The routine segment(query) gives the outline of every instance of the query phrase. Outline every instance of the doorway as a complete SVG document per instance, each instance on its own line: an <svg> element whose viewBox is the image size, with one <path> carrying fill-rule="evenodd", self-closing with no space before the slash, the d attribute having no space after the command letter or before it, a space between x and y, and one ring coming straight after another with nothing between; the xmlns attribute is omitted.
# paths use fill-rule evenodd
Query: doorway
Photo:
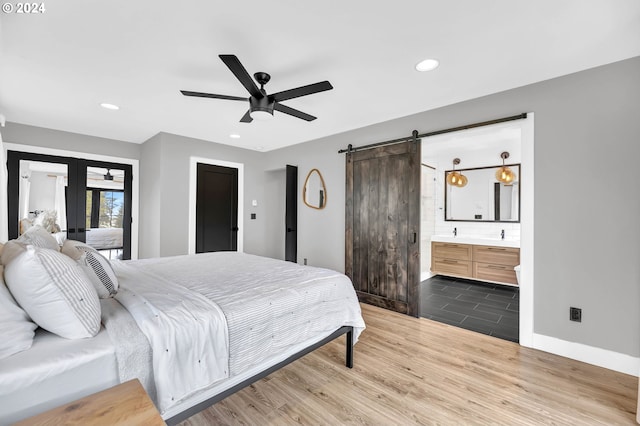
<svg viewBox="0 0 640 426"><path fill-rule="evenodd" d="M197 167L196 198L196 253L220 251L236 251L238 244L238 169L224 166L199 163Z"/></svg>
<svg viewBox="0 0 640 426"><path fill-rule="evenodd" d="M109 258L131 259L132 195L132 165L9 150L7 154L8 182L9 238L16 238L34 224L43 225L62 243L67 238L87 243Z"/></svg>
<svg viewBox="0 0 640 426"><path fill-rule="evenodd" d="M518 288L504 287L490 283L485 286L478 282L446 279L441 276L431 278L430 293L421 294L421 300L432 294L442 296L443 291L447 297L457 300L447 310L459 314L454 319L464 323L463 316L477 317L476 312L457 310L456 303L461 308L469 308L458 302L466 298L468 302L474 302L481 293L481 298L494 299L502 303L505 312L496 312L493 305L490 310L484 307L485 301L480 299L472 308L476 310L492 311L508 320L511 334L509 340L517 341L524 346L532 346L533 328L533 248L534 242L533 233L534 157L533 153L534 139L534 113L528 113L525 119L521 119L423 138L423 162L437 167L436 180L436 235L450 238L463 237L486 239L500 239L501 231L505 231L508 238L519 240L521 273ZM471 169L491 165L502 165L501 154L504 150L510 152L514 163L520 163L520 219L519 223L508 223L497 221L457 220L445 219L445 170L452 170L452 161L457 158L462 160L455 169ZM441 309L451 300L435 297L431 302L437 309ZM489 318L481 317L485 320L496 320L500 323L504 322L496 317ZM487 194L494 192L494 184L487 188ZM476 291L471 295L464 293ZM423 308L428 305L423 301Z"/></svg>

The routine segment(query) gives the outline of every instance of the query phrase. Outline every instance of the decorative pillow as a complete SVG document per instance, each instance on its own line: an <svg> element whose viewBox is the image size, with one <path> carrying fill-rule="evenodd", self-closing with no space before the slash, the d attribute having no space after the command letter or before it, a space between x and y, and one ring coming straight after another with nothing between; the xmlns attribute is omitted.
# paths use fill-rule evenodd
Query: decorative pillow
<svg viewBox="0 0 640 426"><path fill-rule="evenodd" d="M34 336L34 331L38 326L29 320L28 315L18 306L5 285L3 278L3 267L0 265L0 337L0 360L14 354L30 348L32 344Z"/></svg>
<svg viewBox="0 0 640 426"><path fill-rule="evenodd" d="M57 210L45 210L40 212L34 221L33 220L34 225L38 225L43 227L48 233L52 233L59 232L61 228L56 224L57 216Z"/></svg>
<svg viewBox="0 0 640 426"><path fill-rule="evenodd" d="M29 245L25 251L5 266L4 276L6 283L15 299L36 324L45 329L64 338L75 339L95 336L100 328L100 303L95 289L88 278L76 262L58 251L36 247Z"/></svg>
<svg viewBox="0 0 640 426"><path fill-rule="evenodd" d="M17 241L25 244L32 245L36 247L52 249L58 251L60 248L55 238L46 230L42 226L34 225L18 238Z"/></svg>
<svg viewBox="0 0 640 426"><path fill-rule="evenodd" d="M115 273L109 261L94 248L82 242L73 240L66 240L63 245L61 251L68 256L75 260L80 265L95 287L100 298L106 298L111 297L117 293L118 285L118 281Z"/></svg>
<svg viewBox="0 0 640 426"><path fill-rule="evenodd" d="M0 263L5 266L9 264L12 260L21 254L26 250L26 244L21 243L16 240L9 240L4 246L2 252L0 256Z"/></svg>

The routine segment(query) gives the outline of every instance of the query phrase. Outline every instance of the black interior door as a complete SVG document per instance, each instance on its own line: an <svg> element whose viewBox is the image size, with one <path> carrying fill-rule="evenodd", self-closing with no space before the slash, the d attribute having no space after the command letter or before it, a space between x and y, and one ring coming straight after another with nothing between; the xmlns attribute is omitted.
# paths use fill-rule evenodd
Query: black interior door
<svg viewBox="0 0 640 426"><path fill-rule="evenodd" d="M198 163L197 168L196 209L196 253L219 251L237 251L238 220L238 170L234 168Z"/></svg>
<svg viewBox="0 0 640 426"><path fill-rule="evenodd" d="M298 169L296 166L286 165L286 196L285 219L285 261L297 262L297 195Z"/></svg>

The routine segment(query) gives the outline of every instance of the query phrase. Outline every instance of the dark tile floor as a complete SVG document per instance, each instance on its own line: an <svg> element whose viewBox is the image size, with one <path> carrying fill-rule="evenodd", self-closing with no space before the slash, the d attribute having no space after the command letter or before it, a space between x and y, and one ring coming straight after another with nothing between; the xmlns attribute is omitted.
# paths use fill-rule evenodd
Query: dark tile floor
<svg viewBox="0 0 640 426"><path fill-rule="evenodd" d="M515 342L519 342L519 292L518 288L436 275L422 282L420 292L420 316L426 318Z"/></svg>

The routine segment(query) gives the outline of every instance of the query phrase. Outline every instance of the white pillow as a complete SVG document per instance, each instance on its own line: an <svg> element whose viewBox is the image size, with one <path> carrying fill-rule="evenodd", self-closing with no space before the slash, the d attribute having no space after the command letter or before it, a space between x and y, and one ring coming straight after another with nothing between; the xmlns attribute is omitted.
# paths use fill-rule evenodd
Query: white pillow
<svg viewBox="0 0 640 426"><path fill-rule="evenodd" d="M109 261L94 248L82 242L73 240L66 240L61 249L62 253L72 258L80 265L95 287L100 298L106 298L111 297L117 293L118 285L117 277Z"/></svg>
<svg viewBox="0 0 640 426"><path fill-rule="evenodd" d="M46 230L42 226L36 225L30 228L16 240L25 244L29 244L36 247L52 249L58 251L60 248L58 243L54 237Z"/></svg>
<svg viewBox="0 0 640 426"><path fill-rule="evenodd" d="M95 289L88 278L77 263L58 251L28 245L25 251L5 266L5 280L14 298L38 326L64 338L75 339L95 336L100 328L100 303Z"/></svg>
<svg viewBox="0 0 640 426"><path fill-rule="evenodd" d="M18 306L5 285L3 278L3 267L0 265L0 337L0 360L19 352L29 349L32 344L34 336L34 331L38 326L29 320L28 315Z"/></svg>

